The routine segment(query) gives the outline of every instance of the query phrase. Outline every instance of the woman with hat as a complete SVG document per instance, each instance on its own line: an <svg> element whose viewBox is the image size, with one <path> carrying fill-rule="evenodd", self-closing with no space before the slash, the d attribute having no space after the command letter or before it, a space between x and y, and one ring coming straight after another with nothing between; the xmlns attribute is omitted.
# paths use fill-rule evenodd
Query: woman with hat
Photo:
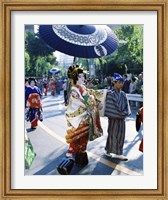
<svg viewBox="0 0 168 200"><path fill-rule="evenodd" d="M40 89L34 84L36 84L36 80L33 78L29 78L29 85L26 90L25 92L25 96L26 106L29 110L28 111L29 118L26 120L30 120L32 130L36 128L38 124L38 122L39 118L42 122L42 108L41 99L42 95Z"/></svg>

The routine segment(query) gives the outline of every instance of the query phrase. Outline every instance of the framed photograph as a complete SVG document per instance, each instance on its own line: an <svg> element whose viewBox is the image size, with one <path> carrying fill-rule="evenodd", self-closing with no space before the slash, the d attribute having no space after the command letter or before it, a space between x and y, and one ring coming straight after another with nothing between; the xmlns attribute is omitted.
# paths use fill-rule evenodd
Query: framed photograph
<svg viewBox="0 0 168 200"><path fill-rule="evenodd" d="M166 13L168 10L167 1L162 1L152 0L148 2L123 1L114 1L106 0L102 2L95 0L91 2L74 0L72 1L64 0L63 2L50 0L46 1L30 0L28 1L16 0L1 1L1 21L0 50L1 70L0 77L1 99L0 109L1 107L0 153L1 157L0 162L1 171L0 194L2 199L21 199L25 198L30 199L36 198L51 199L89 199L87 198L97 199L101 198L106 199L168 199L167 188L167 168L168 164L167 155L167 145L168 139L166 133L168 126L166 121L167 117L167 70L166 66L168 58L167 42L168 28L166 23L168 19ZM69 176L33 175L25 174L24 167L24 135L25 127L24 104L25 58L25 26L30 25L42 25L52 24L77 24L130 25L139 25L143 26L143 65L144 83L143 90L144 106L145 110L144 115L144 146L145 152L143 155L143 173L139 175L137 172L127 176L123 175L118 176L98 175L93 176L87 175Z"/></svg>

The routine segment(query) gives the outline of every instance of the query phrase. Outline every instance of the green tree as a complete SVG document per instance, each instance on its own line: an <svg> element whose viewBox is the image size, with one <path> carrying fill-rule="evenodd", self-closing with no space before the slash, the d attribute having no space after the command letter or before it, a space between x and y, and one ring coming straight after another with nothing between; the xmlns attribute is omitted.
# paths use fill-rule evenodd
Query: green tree
<svg viewBox="0 0 168 200"><path fill-rule="evenodd" d="M106 60L103 56L102 58L96 58L94 59L94 63L95 67L96 75L99 76L102 74L104 67L107 61Z"/></svg>
<svg viewBox="0 0 168 200"><path fill-rule="evenodd" d="M40 38L38 33L36 34L33 32L28 32L26 35L25 57L25 70L26 76L32 76L41 77L45 74L46 76L48 73L48 69L55 67L56 59L55 55L54 57L53 55L54 49L50 47Z"/></svg>
<svg viewBox="0 0 168 200"><path fill-rule="evenodd" d="M39 33L29 32L26 35L26 39L27 43L26 47L26 51L29 53L30 57L46 56L51 55L52 55L55 50L49 46L39 37Z"/></svg>
<svg viewBox="0 0 168 200"><path fill-rule="evenodd" d="M48 70L56 66L54 64L53 66L50 62L46 62L48 61L48 57L47 56L43 57L41 57L39 56L36 60L35 67L36 71L35 72L36 77L43 77L41 76L46 75L48 74Z"/></svg>
<svg viewBox="0 0 168 200"><path fill-rule="evenodd" d="M80 65L84 70L89 71L89 59L85 58L77 58L76 60L78 65Z"/></svg>
<svg viewBox="0 0 168 200"><path fill-rule="evenodd" d="M142 71L143 69L143 26L141 25L121 25L121 27L117 28L115 32L120 42L119 41L119 46L115 54L111 55L106 58L107 62L106 69L106 73L110 73L109 72L113 73L115 68L115 72L125 73L124 71L128 69L134 73L138 73ZM109 69L112 67L114 69Z"/></svg>
<svg viewBox="0 0 168 200"><path fill-rule="evenodd" d="M28 74L30 70L30 57L28 53L26 51L25 54L25 74Z"/></svg>

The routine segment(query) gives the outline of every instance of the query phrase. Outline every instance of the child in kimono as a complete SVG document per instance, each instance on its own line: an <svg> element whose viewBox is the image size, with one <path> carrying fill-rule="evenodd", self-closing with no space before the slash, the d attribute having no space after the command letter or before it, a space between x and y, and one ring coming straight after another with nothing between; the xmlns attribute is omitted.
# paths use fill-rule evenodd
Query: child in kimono
<svg viewBox="0 0 168 200"><path fill-rule="evenodd" d="M121 91L124 81L123 77L119 74L118 73L114 73L113 78L112 76L113 87L109 93L107 95L106 101L105 114L108 118L108 135L105 148L105 155L109 157L112 157L117 158L123 160L127 160L127 158L121 154L123 154L123 148L125 137L125 118L131 113L129 105L125 92Z"/></svg>

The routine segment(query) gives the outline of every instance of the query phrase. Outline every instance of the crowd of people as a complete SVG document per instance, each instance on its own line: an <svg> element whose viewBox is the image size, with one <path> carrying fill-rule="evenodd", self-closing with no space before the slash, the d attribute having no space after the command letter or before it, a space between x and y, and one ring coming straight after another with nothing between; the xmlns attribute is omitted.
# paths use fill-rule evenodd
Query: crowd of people
<svg viewBox="0 0 168 200"><path fill-rule="evenodd" d="M122 76L124 79L124 83L122 89L125 93L134 94L142 94L143 92L143 73L142 71L139 75L133 74L128 71L127 73ZM113 86L112 80L112 76L108 76L103 79L105 80L101 80L105 83L105 87L108 87L106 88L111 89Z"/></svg>
<svg viewBox="0 0 168 200"><path fill-rule="evenodd" d="M107 130L108 134L105 149L105 155L109 157L114 157L123 160L128 160L123 154L123 148L125 137L125 118L131 114L130 106L126 94L127 93L135 94L136 93L142 93L143 89L143 73L139 74L138 78L130 74L121 75L115 72L112 76L105 77L104 81L108 90L107 95L103 102L100 101L102 94L99 90L95 90L93 89L96 82L94 79L87 79L83 70L78 65L74 65L69 67L66 79L62 80L58 78L51 78L48 82L47 79L37 81L33 78L25 79L25 99L26 117L27 121L30 121L32 130L38 126L38 120L43 120L42 115L42 106L41 99L43 95L46 96L49 90L53 96L59 94L62 89L64 92L64 101L66 108L65 116L67 121L67 125L68 125L65 138L69 146L64 160L58 165L57 169L60 174L69 174L73 165L82 166L87 165L88 161L87 152L86 152L88 141L91 141L103 135L103 130L102 128L99 114L100 104L106 104L104 114L108 119L108 126Z"/></svg>
<svg viewBox="0 0 168 200"><path fill-rule="evenodd" d="M51 95L55 96L56 94L60 94L60 91L63 90L63 85L66 80L66 79L61 78L57 77L52 76L54 77L50 78L46 78L38 79L37 82L37 88L38 86L44 96L47 96L48 95L48 91L50 91Z"/></svg>

